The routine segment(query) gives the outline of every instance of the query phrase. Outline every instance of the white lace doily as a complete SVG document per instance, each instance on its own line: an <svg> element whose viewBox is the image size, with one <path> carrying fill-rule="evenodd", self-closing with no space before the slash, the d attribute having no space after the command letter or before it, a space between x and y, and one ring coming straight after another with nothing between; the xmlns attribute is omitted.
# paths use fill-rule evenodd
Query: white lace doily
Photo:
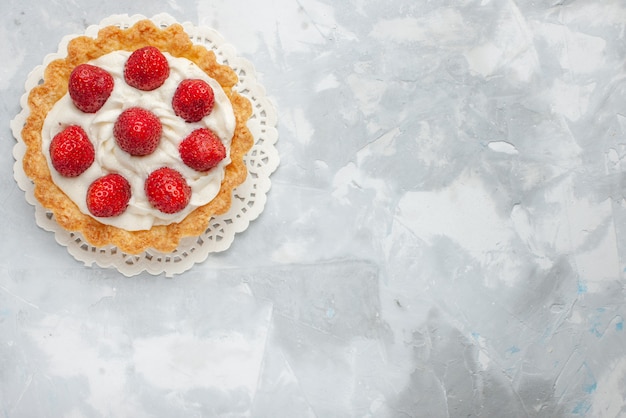
<svg viewBox="0 0 626 418"><path fill-rule="evenodd" d="M86 242L80 233L68 232L57 224L52 213L43 208L34 196L34 184L23 172L22 161L26 148L21 138L21 131L29 112L27 101L30 90L42 81L45 67L52 61L67 56L67 43L78 35L69 35L63 38L56 53L46 56L43 63L30 73L25 84L26 93L21 98L22 111L11 121L11 128L17 141L13 153L15 159L14 176L19 186L25 193L27 201L35 207L36 222L43 229L54 232L56 241L65 247L73 257L89 266L95 263L102 267L113 267L126 276L132 276L146 271L152 274L163 274L170 276L184 272L197 263L204 261L210 253L223 251L230 247L236 233L244 231L252 220L256 219L264 209L267 193L271 187L270 176L279 165L279 157L275 146L278 136L276 128L277 119L273 104L266 98L264 89L257 81L253 65L247 60L237 56L234 48L226 43L218 32L207 27L195 26L188 22L181 24L194 43L202 45L215 52L218 62L229 65L238 74L239 82L234 88L252 102L253 114L247 124L255 139L255 144L244 158L248 171L247 180L235 189L231 208L226 214L212 218L209 227L201 236L184 238L174 252L166 254L150 250L138 255L125 254L113 246L95 247ZM95 38L101 27L114 25L126 29L146 16L113 15L103 20L100 24L88 27L84 34ZM149 18L158 26L163 28L175 23L175 19L166 13Z"/></svg>

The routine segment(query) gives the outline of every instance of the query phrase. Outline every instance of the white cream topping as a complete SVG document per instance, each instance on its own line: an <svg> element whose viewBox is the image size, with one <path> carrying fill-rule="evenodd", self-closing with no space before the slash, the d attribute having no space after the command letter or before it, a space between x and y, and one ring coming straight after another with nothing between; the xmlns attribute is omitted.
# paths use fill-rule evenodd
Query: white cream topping
<svg viewBox="0 0 626 418"><path fill-rule="evenodd" d="M127 85L123 76L124 65L131 52L117 51L88 62L109 72L114 79L114 88L110 97L101 109L94 114L83 113L76 108L67 94L56 103L46 117L42 132L42 148L47 160L53 180L84 214L91 215L86 204L86 193L90 184L99 177L114 172L123 175L131 184L132 195L127 210L119 216L106 218L97 218L100 222L130 231L150 229L154 225L164 225L181 221L193 210L211 201L218 194L224 175L224 169L230 162L230 146L236 123L231 103L218 82L207 75L193 62L164 53L170 65L170 75L162 86L152 91L141 91ZM161 141L156 151L148 156L133 157L118 147L113 134L113 125L122 111L132 107L140 107L149 110L159 117L163 130ZM49 145L54 136L70 125L78 125L83 128L94 145L96 153L94 163L78 177L68 178L61 175L52 167L49 154ZM174 168L182 173L192 190L190 204L183 210L175 214L165 214L152 207L144 194L144 181L151 172L163 166ZM226 148L227 156L218 166L206 172L199 172L187 166L181 161L178 149L179 143L194 130L200 128L208 128L218 136ZM197 123L187 123L175 114L171 105L174 93L180 81L191 78L201 79L210 84L214 91L215 104L211 113Z"/></svg>

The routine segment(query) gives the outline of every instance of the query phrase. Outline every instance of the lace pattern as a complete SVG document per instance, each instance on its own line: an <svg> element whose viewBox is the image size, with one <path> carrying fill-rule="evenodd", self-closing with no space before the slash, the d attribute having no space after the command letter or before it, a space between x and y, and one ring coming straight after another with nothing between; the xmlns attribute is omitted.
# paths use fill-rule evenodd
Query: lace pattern
<svg viewBox="0 0 626 418"><path fill-rule="evenodd" d="M74 258L89 266L95 264L107 268L115 268L125 276L133 276L145 271L155 275L160 274L170 277L188 270L196 263L203 262L211 253L223 251L229 248L236 234L244 231L250 223L262 213L271 184L270 176L279 165L279 156L275 146L278 136L276 128L277 120L275 109L265 95L265 90L257 81L253 65L245 59L237 56L235 49L224 41L220 34L211 28L193 25L187 22L182 24L192 41L214 51L219 62L228 65L235 70L239 78L236 90L251 101L253 113L247 124L255 139L255 143L244 159L248 170L247 180L235 189L230 210L223 215L213 217L207 230L201 236L184 238L174 252L168 254L150 250L138 255L127 255L114 246L95 247L86 242L80 233L66 231L57 224L52 213L43 208L34 197L34 184L23 172L22 161L26 148L21 139L21 130L28 115L27 99L30 90L42 81L44 69L53 60L64 57L67 53L67 43L78 35L69 35L63 38L56 53L46 56L42 64L30 73L25 83L26 92L21 99L22 111L10 122L13 134L17 141L13 153L15 159L14 176L20 188L24 190L27 202L34 206L36 222L41 228L54 233L56 241L65 247ZM114 25L124 29L147 17L139 15L113 15L86 29L85 35L95 37L101 27ZM149 19L162 28L178 22L168 14L159 14Z"/></svg>

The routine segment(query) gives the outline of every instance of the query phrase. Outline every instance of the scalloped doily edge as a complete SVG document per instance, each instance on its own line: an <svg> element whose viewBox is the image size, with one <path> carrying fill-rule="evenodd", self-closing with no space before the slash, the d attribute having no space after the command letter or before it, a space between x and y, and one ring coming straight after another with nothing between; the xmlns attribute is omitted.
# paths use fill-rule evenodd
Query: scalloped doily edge
<svg viewBox="0 0 626 418"><path fill-rule="evenodd" d="M280 158L275 145L278 139L276 108L266 96L264 87L258 82L252 62L236 55L235 48L226 43L219 32L205 26L195 26L189 22L180 23L188 34L193 42L214 50L219 61L225 61L238 72L245 71L245 80L239 82L235 87L241 94L249 98L253 105L253 117L247 122L256 142L244 159L249 169L248 177L245 182L234 190L232 207L226 214L212 218L209 229L227 224L222 230L225 234L217 239L206 233L198 237L188 237L183 239L177 250L167 254L149 250L139 255L130 255L120 252L113 246L95 247L85 242L79 233L67 231L59 226L50 213L43 208L34 196L34 184L23 172L22 161L26 148L21 139L21 130L29 113L27 101L30 90L38 84L45 68L52 60L67 56L67 45L72 38L83 35L96 37L99 28L111 25L130 26L140 20L149 19L158 26L165 27L178 22L170 15L162 13L149 18L142 15L112 15L104 19L97 25L90 25L83 34L66 35L61 39L57 52L46 55L42 64L35 67L28 75L25 82L25 92L20 99L21 111L9 124L17 142L13 147L14 167L14 177L18 185L25 193L26 201L35 207L35 216L38 226L47 231L53 232L57 243L65 247L74 258L89 267L95 264L103 268L115 268L122 274L129 277L137 275L145 271L153 275L165 274L166 278L181 273L206 260L210 254L225 251L230 247L236 234L245 231L249 226L264 210L271 184L270 177L279 166ZM245 193L254 194L253 211L242 207L243 200L239 196ZM251 184L251 174L255 175L259 181ZM255 154L261 154L259 164ZM206 45L209 40L215 45Z"/></svg>

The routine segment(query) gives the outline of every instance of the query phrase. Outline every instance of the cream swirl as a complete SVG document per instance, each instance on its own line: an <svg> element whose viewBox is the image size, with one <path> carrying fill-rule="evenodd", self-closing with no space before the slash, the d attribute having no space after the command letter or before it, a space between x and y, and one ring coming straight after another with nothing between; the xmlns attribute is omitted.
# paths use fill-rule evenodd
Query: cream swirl
<svg viewBox="0 0 626 418"><path fill-rule="evenodd" d="M130 231L150 229L153 225L164 225L181 221L196 208L209 202L218 194L224 175L225 168L230 162L229 151L236 123L231 103L218 82L210 77L193 62L164 53L170 66L170 75L162 86L152 91L140 91L126 84L123 75L124 65L131 52L117 51L88 62L109 72L114 79L115 84L112 94L102 108L94 114L83 113L75 107L68 93L59 100L48 113L42 129L42 147L54 182L78 207L83 213L92 216L87 209L86 190L95 179L112 172L122 174L131 184L132 195L127 210L119 216L108 218L97 218L100 222ZM159 146L155 152L147 156L135 157L118 148L113 133L113 125L122 111L132 107L140 107L151 111L161 120L163 131ZM63 177L52 166L49 153L49 145L54 136L70 125L78 125L83 128L94 145L96 155L94 163L81 175L73 178ZM175 214L165 214L152 207L144 194L144 181L151 172L163 166L174 168L184 176L192 190L191 201L185 209ZM187 166L181 161L178 149L179 143L194 130L200 128L208 128L218 136L226 148L227 156L218 166L207 172L199 172ZM197 123L188 123L174 114L171 104L174 93L180 81L190 78L202 79L212 86L215 96L215 104L211 113Z"/></svg>

